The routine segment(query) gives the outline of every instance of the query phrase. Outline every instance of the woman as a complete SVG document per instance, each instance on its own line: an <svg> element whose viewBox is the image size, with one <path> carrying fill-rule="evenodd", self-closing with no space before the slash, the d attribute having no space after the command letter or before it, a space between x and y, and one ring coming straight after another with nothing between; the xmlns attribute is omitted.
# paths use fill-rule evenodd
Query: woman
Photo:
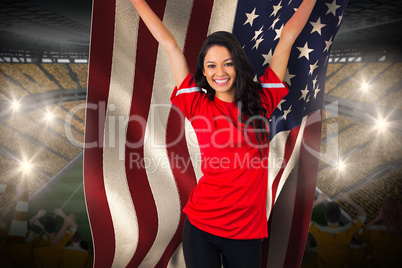
<svg viewBox="0 0 402 268"><path fill-rule="evenodd" d="M266 212L267 185L268 131L268 118L284 96L289 92L283 81L292 45L304 26L315 4L315 0L304 0L296 12L283 28L281 37L272 57L271 62L259 82L254 82L252 68L239 42L232 34L225 32L216 32L207 37L199 53L194 77L190 72L185 58L176 41L171 33L143 0L130 0L154 37L166 51L171 65L176 85L171 97L171 102L180 109L191 123L196 133L202 157L202 168L203 176L191 194L184 210L187 216L183 232L183 251L187 267L221 267L221 261L225 267L260 267L261 251L261 240L268 236ZM206 89L205 94L200 88Z"/></svg>

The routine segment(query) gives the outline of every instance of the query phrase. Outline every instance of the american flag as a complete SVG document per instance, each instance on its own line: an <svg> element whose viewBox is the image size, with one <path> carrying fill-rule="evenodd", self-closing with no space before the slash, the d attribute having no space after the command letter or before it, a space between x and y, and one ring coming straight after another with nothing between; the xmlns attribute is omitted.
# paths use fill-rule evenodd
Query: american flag
<svg viewBox="0 0 402 268"><path fill-rule="evenodd" d="M185 267L181 247L181 231L184 220L183 208L191 191L201 176L199 151L192 127L170 103L169 98L175 84L166 54L151 35L128 0L93 0L93 9L88 86L84 160L84 178L87 207L93 236L95 267ZM270 124L271 138L270 146L269 185L267 208L269 219L269 238L264 241L263 267L299 267L304 249L309 224L317 177L320 146L321 120L326 70L328 64L330 49L342 20L348 0L326 0L318 1L304 29L293 47L285 80L291 91L273 113ZM192 72L202 43L208 34L218 30L231 31L238 37L255 69L255 74L258 78L268 65L284 24L292 16L302 0L150 0L146 1L172 32L183 50Z"/></svg>

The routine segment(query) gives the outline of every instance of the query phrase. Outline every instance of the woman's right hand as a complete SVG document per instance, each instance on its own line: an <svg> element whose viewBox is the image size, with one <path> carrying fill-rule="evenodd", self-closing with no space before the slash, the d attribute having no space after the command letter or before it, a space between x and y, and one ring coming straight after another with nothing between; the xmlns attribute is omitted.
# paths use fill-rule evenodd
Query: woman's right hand
<svg viewBox="0 0 402 268"><path fill-rule="evenodd" d="M179 47L173 35L149 6L144 0L130 0L136 9L141 18L153 36L165 50L167 53L172 70L175 81L176 86L180 86L182 82L189 73L189 69L185 58L183 53Z"/></svg>

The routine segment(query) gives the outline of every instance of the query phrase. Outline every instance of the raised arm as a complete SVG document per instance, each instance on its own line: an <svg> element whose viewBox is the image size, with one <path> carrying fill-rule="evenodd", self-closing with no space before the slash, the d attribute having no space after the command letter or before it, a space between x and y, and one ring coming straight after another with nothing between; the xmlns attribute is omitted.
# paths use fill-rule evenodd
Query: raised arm
<svg viewBox="0 0 402 268"><path fill-rule="evenodd" d="M327 201L328 197L325 193L320 193L322 194L319 194L315 200L313 202L313 208L314 208L325 201L326 199Z"/></svg>
<svg viewBox="0 0 402 268"><path fill-rule="evenodd" d="M74 232L76 231L77 227L77 225L75 221L76 218L75 215L71 214L67 215L64 217L64 221L63 225L54 237L52 238L51 243L52 246L55 245L60 242L63 237L64 237L66 230L70 227L74 228Z"/></svg>
<svg viewBox="0 0 402 268"><path fill-rule="evenodd" d="M356 210L357 216L361 216L365 218L367 217L367 213L364 209L364 208L359 205L354 201L350 198L348 194L344 192L340 192L338 195L339 199L343 201L348 203L350 205Z"/></svg>
<svg viewBox="0 0 402 268"><path fill-rule="evenodd" d="M183 53L179 47L173 35L172 34L144 0L130 0L153 36L166 51L169 59L176 85L178 88L189 72L189 69L185 58Z"/></svg>
<svg viewBox="0 0 402 268"><path fill-rule="evenodd" d="M63 218L65 221L66 219L67 218L70 216L67 216L61 208L56 208L55 210L54 208L54 213L59 216ZM76 223L74 222L76 221L72 221L70 225L71 227L76 228L78 227ZM73 217L75 217L74 215Z"/></svg>
<svg viewBox="0 0 402 268"><path fill-rule="evenodd" d="M281 34L279 41L274 51L270 64L271 69L273 70L281 81L283 81L285 75L292 46L307 22L307 21L316 2L316 0L303 0L303 1L297 10L291 18L287 22L283 28Z"/></svg>
<svg viewBox="0 0 402 268"><path fill-rule="evenodd" d="M35 224L40 225L36 223L40 223L39 222L38 220L46 214L46 211L44 209L40 209L35 216L32 217L29 221L29 223L30 225Z"/></svg>

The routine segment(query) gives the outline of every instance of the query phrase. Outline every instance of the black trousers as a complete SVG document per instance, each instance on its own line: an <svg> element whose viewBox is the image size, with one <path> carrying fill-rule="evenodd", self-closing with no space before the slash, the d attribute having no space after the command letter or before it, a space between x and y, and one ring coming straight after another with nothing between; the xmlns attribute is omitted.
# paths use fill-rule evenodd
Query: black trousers
<svg viewBox="0 0 402 268"><path fill-rule="evenodd" d="M247 240L240 240L228 239L216 236L203 231L192 225L186 217L183 232L183 241L182 243L185 262L187 268L221 268L222 266L226 268L261 268L261 251L262 243L261 239Z"/></svg>

